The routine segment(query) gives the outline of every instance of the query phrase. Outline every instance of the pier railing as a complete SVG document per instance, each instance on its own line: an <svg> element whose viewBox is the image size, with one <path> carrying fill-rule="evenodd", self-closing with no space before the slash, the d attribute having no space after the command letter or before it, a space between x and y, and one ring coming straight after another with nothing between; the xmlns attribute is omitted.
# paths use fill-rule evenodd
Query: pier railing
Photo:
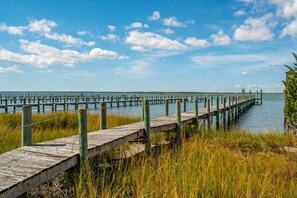
<svg viewBox="0 0 297 198"><path fill-rule="evenodd" d="M202 102L206 103L206 97L197 97L197 95L186 96L184 95L175 95L153 96L149 96L141 95L137 96L133 95L129 96L124 95L118 96L100 96L99 94L86 96L72 95L34 95L30 94L24 95L15 95L0 95L0 109L4 113L15 113L20 112L21 107L25 105L31 105L34 112L41 113L41 112L63 110L63 111L74 110L78 110L79 107L98 109L101 102L105 102L108 107L117 107L136 106L141 105L141 101L145 99L149 100L151 104L161 104L165 103L165 99L167 99L167 103L174 103L178 100L194 101L194 99L198 99L198 102ZM252 94L256 96L256 103L262 104L262 89L259 96L258 90L255 94ZM248 95L252 95L251 91ZM213 99L211 99L212 103L213 105ZM221 99L224 96L220 96ZM212 98L216 96L211 96Z"/></svg>

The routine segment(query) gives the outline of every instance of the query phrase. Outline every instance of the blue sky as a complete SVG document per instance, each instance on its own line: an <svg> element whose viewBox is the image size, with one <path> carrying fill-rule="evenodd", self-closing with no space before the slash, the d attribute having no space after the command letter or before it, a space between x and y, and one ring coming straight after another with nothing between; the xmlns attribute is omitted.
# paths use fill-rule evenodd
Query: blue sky
<svg viewBox="0 0 297 198"><path fill-rule="evenodd" d="M297 22L297 0L190 0L184 1L173 0L151 1L139 0L121 1L117 0L85 1L32 1L25 0L19 1L1 1L0 12L0 90L33 91L169 91L239 91L243 88L250 90L262 89L266 92L282 92L283 88L282 81L285 77L285 70L284 64L291 64L295 61L290 52L296 52Z"/></svg>

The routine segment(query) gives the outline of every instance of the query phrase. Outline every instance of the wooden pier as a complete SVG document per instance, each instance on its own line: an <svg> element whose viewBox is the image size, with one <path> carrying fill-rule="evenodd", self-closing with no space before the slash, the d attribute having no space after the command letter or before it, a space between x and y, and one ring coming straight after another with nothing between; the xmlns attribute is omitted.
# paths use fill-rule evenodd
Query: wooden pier
<svg viewBox="0 0 297 198"><path fill-rule="evenodd" d="M25 105L31 105L35 109L37 113L45 112L46 108L53 112L58 110L58 109L66 111L71 110L76 110L80 107L83 107L89 109L91 104L93 109L97 109L100 105L101 102L105 102L109 107L132 106L136 106L141 105L141 100L148 99L150 102L150 104L161 104L165 102L163 101L167 98L169 103L175 103L176 100L185 99L188 101L192 101L197 97L191 96L142 96L102 96L98 95L86 96L64 96L66 95L58 96L40 96L42 95L32 96L28 95L26 96L22 95L16 96L6 96L0 97L0 109L4 109L3 113L16 113L18 109ZM198 98L198 102L202 102L205 98Z"/></svg>
<svg viewBox="0 0 297 198"><path fill-rule="evenodd" d="M205 104L205 108L198 109L198 100L194 100L195 104L195 112L186 112L186 103L184 102L181 109L180 100L176 100L177 113L173 115L150 119L149 112L149 101L144 99L142 122L91 132L84 136L85 131L84 126L84 110L80 110L80 131L79 135L53 140L32 145L26 146L26 144L20 148L8 152L0 155L0 197L15 197L21 195L34 187L75 166L90 158L110 150L115 147L136 139L144 138L146 146L146 151L149 155L150 145L150 133L154 133L172 131L179 133L182 125L191 124L197 124L199 119L207 119L209 127L211 122L211 117L216 117L216 126L221 125L225 126L238 118L251 107L256 103L256 97L252 94L251 96L221 97L221 102L218 96L215 107L212 104L211 98L207 98ZM164 115L168 115L168 107L166 111L167 100L164 100L165 110Z"/></svg>

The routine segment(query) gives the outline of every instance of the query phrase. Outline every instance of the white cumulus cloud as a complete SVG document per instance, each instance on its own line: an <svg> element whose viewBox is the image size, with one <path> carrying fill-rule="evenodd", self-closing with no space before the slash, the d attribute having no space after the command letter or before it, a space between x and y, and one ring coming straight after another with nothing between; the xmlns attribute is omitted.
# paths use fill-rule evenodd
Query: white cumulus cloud
<svg viewBox="0 0 297 198"><path fill-rule="evenodd" d="M233 15L237 17L245 15L247 13L245 11L241 9L242 10L239 10L235 12L234 13Z"/></svg>
<svg viewBox="0 0 297 198"><path fill-rule="evenodd" d="M31 65L37 67L46 67L50 65L56 65L73 66L78 63L85 62L97 59L113 59L118 58L118 54L115 52L107 50L103 50L99 48L94 48L88 53L81 53L77 51L73 50L62 50L42 44L39 42L32 42L25 40L20 39L20 49L25 53L17 53L9 51L4 49L0 49L0 61L3 61L18 64L27 65Z"/></svg>
<svg viewBox="0 0 297 198"><path fill-rule="evenodd" d="M154 11L150 17L149 15L149 20L156 21L154 20L159 20L160 18L160 12L158 11Z"/></svg>
<svg viewBox="0 0 297 198"><path fill-rule="evenodd" d="M16 66L11 66L13 67L0 67L0 74L3 73L23 73L23 71L19 70L20 69Z"/></svg>
<svg viewBox="0 0 297 198"><path fill-rule="evenodd" d="M108 34L105 36L101 36L100 38L105 41L110 41L115 42L120 40L118 36L114 34Z"/></svg>
<svg viewBox="0 0 297 198"><path fill-rule="evenodd" d="M86 31L77 31L77 34L81 36L83 35L87 35L89 33Z"/></svg>
<svg viewBox="0 0 297 198"><path fill-rule="evenodd" d="M221 30L216 33L218 34L212 34L211 37L214 43L218 45L226 45L230 44L232 40L231 39L228 35L225 35L223 30Z"/></svg>
<svg viewBox="0 0 297 198"><path fill-rule="evenodd" d="M150 32L146 32L130 31L127 37L126 38L125 42L131 44L145 47L153 49L172 50L181 50L186 48L186 46L176 40L172 40L166 37L164 37L158 34Z"/></svg>
<svg viewBox="0 0 297 198"><path fill-rule="evenodd" d="M163 21L163 25L167 26L178 27L186 27L186 24L181 22L177 21L177 18L174 16L170 16L172 17L165 18Z"/></svg>
<svg viewBox="0 0 297 198"><path fill-rule="evenodd" d="M50 33L52 29L52 28L57 26L56 22L50 20L44 19L40 20L32 20L30 21L28 26L29 30L29 32L39 33L41 34Z"/></svg>
<svg viewBox="0 0 297 198"><path fill-rule="evenodd" d="M147 51L143 46L135 45L133 46L131 46L130 49L135 51L139 51L142 52Z"/></svg>
<svg viewBox="0 0 297 198"><path fill-rule="evenodd" d="M167 28L165 29L161 29L161 33L162 32L166 34L171 34L175 33L175 31L171 29Z"/></svg>
<svg viewBox="0 0 297 198"><path fill-rule="evenodd" d="M108 25L107 28L112 32L114 32L116 30L116 26L112 25Z"/></svg>
<svg viewBox="0 0 297 198"><path fill-rule="evenodd" d="M280 36L281 38L287 35L294 37L296 37L297 35L297 19L295 20L290 23L281 31Z"/></svg>
<svg viewBox="0 0 297 198"><path fill-rule="evenodd" d="M198 39L195 37L189 37L185 39L184 42L185 43L192 46L201 47L205 47L210 46L210 44L207 40L203 39Z"/></svg>
<svg viewBox="0 0 297 198"><path fill-rule="evenodd" d="M23 35L23 31L28 28L25 26L8 26L3 23L1 24L0 25L0 31L4 31L10 34L15 35Z"/></svg>
<svg viewBox="0 0 297 198"><path fill-rule="evenodd" d="M270 18L271 20L272 14L269 13L259 18L253 18L249 17L249 18L245 20L244 25L241 25L237 28L236 28L233 36L234 40L243 41L268 41L273 40L274 35L271 31L271 27L274 25L269 22Z"/></svg>
<svg viewBox="0 0 297 198"><path fill-rule="evenodd" d="M297 8L297 0L272 0L268 2L274 4L277 8L277 15L280 16L287 18L291 18L292 17L296 18Z"/></svg>
<svg viewBox="0 0 297 198"><path fill-rule="evenodd" d="M95 44L95 42L86 42L81 39L73 37L74 36L64 34L60 34L55 32L52 32L52 28L56 27L57 25L57 23L53 21L45 19L41 19L43 20L32 20L30 21L28 26L29 32L37 33L38 34L43 36L48 39L53 40L55 40L66 44L66 46L80 46L84 45L89 46L94 46Z"/></svg>
<svg viewBox="0 0 297 198"><path fill-rule="evenodd" d="M147 28L150 27L146 24L143 24L140 22L134 22L128 26L124 27L127 29L132 29L143 28Z"/></svg>

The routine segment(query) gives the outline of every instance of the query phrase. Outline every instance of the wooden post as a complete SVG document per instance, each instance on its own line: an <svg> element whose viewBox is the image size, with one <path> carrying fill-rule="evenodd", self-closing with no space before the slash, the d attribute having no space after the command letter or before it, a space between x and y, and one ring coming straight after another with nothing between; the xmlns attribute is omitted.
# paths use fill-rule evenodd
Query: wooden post
<svg viewBox="0 0 297 198"><path fill-rule="evenodd" d="M5 98L5 108L4 106L5 110L6 115L8 112L8 100L9 99Z"/></svg>
<svg viewBox="0 0 297 198"><path fill-rule="evenodd" d="M242 114L242 96L239 96L238 99L238 116L239 118Z"/></svg>
<svg viewBox="0 0 297 198"><path fill-rule="evenodd" d="M226 98L224 95L223 102L223 125L225 131L226 129Z"/></svg>
<svg viewBox="0 0 297 198"><path fill-rule="evenodd" d="M40 98L38 96L37 101L37 112L40 113Z"/></svg>
<svg viewBox="0 0 297 198"><path fill-rule="evenodd" d="M54 98L52 98L52 113L54 110Z"/></svg>
<svg viewBox="0 0 297 198"><path fill-rule="evenodd" d="M94 108L97 109L97 99L95 95L93 98L94 106Z"/></svg>
<svg viewBox="0 0 297 198"><path fill-rule="evenodd" d="M195 116L198 128L199 127L199 123L198 116L199 118L198 110L199 106L198 108L198 98L195 98L194 103Z"/></svg>
<svg viewBox="0 0 297 198"><path fill-rule="evenodd" d="M213 97L211 95L210 99L211 97L211 106L213 106Z"/></svg>
<svg viewBox="0 0 297 198"><path fill-rule="evenodd" d="M165 99L164 102L164 112L165 116L168 116L169 114L169 108L168 99Z"/></svg>
<svg viewBox="0 0 297 198"><path fill-rule="evenodd" d="M236 95L235 100L235 106L236 104L235 109L235 119L237 120L239 116L238 115L239 110L237 109L239 108L238 105L238 98Z"/></svg>
<svg viewBox="0 0 297 198"><path fill-rule="evenodd" d="M28 102L30 105L31 102L31 98L29 93L28 95Z"/></svg>
<svg viewBox="0 0 297 198"><path fill-rule="evenodd" d="M181 113L180 100L176 100L176 116L177 132L177 142L180 143L181 141Z"/></svg>
<svg viewBox="0 0 297 198"><path fill-rule="evenodd" d="M63 110L66 111L66 105L67 107L66 102L66 97L63 97ZM67 109L68 111L68 108Z"/></svg>
<svg viewBox="0 0 297 198"><path fill-rule="evenodd" d="M234 121L234 96L231 96L231 118L233 124Z"/></svg>
<svg viewBox="0 0 297 198"><path fill-rule="evenodd" d="M22 146L30 146L32 143L32 125L31 127L32 121L32 106L30 105L26 105L22 107Z"/></svg>
<svg viewBox="0 0 297 198"><path fill-rule="evenodd" d="M188 99L184 98L182 99L183 105L183 112L186 112L186 100Z"/></svg>
<svg viewBox="0 0 297 198"><path fill-rule="evenodd" d="M208 117L207 115L208 121L208 129L212 128L211 127L211 121L210 108L210 98L208 98L207 101L207 109Z"/></svg>
<svg viewBox="0 0 297 198"><path fill-rule="evenodd" d="M263 94L262 93L262 88L260 91L260 104L262 105Z"/></svg>
<svg viewBox="0 0 297 198"><path fill-rule="evenodd" d="M145 151L147 155L151 155L151 150L150 133L150 113L149 104L149 100L145 99L144 102L144 128L145 144Z"/></svg>
<svg viewBox="0 0 297 198"><path fill-rule="evenodd" d="M87 116L86 109L79 109L78 114L79 133L79 147L80 165L81 167L85 167L86 164L88 159L88 148L87 131Z"/></svg>
<svg viewBox="0 0 297 198"><path fill-rule="evenodd" d="M85 105L86 109L88 109L88 105L89 99L88 97L85 97Z"/></svg>
<svg viewBox="0 0 297 198"><path fill-rule="evenodd" d="M142 106L142 113L141 120L144 121L144 114L145 108L144 110L145 106L145 101L143 99L141 104Z"/></svg>
<svg viewBox="0 0 297 198"><path fill-rule="evenodd" d="M204 108L207 108L207 99L208 98L204 97Z"/></svg>
<svg viewBox="0 0 297 198"><path fill-rule="evenodd" d="M74 98L75 102L75 110L79 109L78 108L78 101L77 97Z"/></svg>
<svg viewBox="0 0 297 198"><path fill-rule="evenodd" d="M101 102L100 105L100 130L105 129L106 129L106 119L107 121L106 116L107 116L106 109L106 104L105 102Z"/></svg>
<svg viewBox="0 0 297 198"><path fill-rule="evenodd" d="M229 96L228 99L228 128L230 126L231 122L231 96Z"/></svg>
<svg viewBox="0 0 297 198"><path fill-rule="evenodd" d="M110 107L114 106L113 105L113 97L112 95L109 99L110 103Z"/></svg>
<svg viewBox="0 0 297 198"><path fill-rule="evenodd" d="M219 101L219 96L217 96L216 101L216 112L217 110L216 119L216 129L219 130L219 122L220 116Z"/></svg>

